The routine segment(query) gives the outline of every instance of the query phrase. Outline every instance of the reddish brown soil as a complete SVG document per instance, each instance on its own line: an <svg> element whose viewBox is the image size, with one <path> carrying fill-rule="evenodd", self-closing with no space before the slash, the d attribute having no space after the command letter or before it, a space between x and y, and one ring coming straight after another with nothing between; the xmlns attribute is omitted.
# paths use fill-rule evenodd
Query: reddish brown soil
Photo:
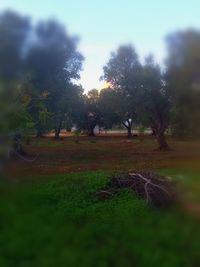
<svg viewBox="0 0 200 267"><path fill-rule="evenodd" d="M168 141L173 150L166 152L161 152L156 149L157 145L153 137L147 139L142 143L135 139L128 140L127 138L120 136L104 137L106 136L99 136L95 138L89 138L81 135L79 144L75 143L75 137L65 137L57 141L52 138L48 137L40 139L33 138L31 145L24 147L30 158L37 156L36 160L29 162L16 158L6 166L5 172L7 176L18 177L25 177L37 175L43 175L92 170L117 170L138 169L142 169L183 168L187 165L187 168L199 168L200 156L200 142L186 142Z"/></svg>

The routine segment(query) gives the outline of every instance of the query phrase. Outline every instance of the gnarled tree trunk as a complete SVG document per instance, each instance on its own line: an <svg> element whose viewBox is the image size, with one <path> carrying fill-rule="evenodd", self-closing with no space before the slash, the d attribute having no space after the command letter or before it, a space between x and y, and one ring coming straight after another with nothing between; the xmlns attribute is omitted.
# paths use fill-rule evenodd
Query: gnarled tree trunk
<svg viewBox="0 0 200 267"><path fill-rule="evenodd" d="M89 128L88 135L92 137L96 137L95 136L94 130L96 125L91 125Z"/></svg>
<svg viewBox="0 0 200 267"><path fill-rule="evenodd" d="M133 124L131 119L131 121L129 120L125 120L127 121L122 123L127 130L127 136L128 138L132 138L133 137L132 132L132 124Z"/></svg>
<svg viewBox="0 0 200 267"><path fill-rule="evenodd" d="M158 146L159 150L164 151L169 150L169 147L166 141L165 137L164 132L158 132L156 136L157 138Z"/></svg>
<svg viewBox="0 0 200 267"><path fill-rule="evenodd" d="M61 115L58 122L57 126L55 128L55 137L53 138L58 139L60 138L60 134L63 121L63 116Z"/></svg>
<svg viewBox="0 0 200 267"><path fill-rule="evenodd" d="M158 149L161 151L171 150L167 143L165 136L165 132L168 126L168 121L167 119L162 117L163 116L157 116L157 118L153 118L153 117L150 118L151 126L152 129L156 137L158 145Z"/></svg>
<svg viewBox="0 0 200 267"><path fill-rule="evenodd" d="M61 118L57 126L56 128L55 126L55 139L59 139L60 138L60 134L62 125L62 120L63 122L62 118Z"/></svg>

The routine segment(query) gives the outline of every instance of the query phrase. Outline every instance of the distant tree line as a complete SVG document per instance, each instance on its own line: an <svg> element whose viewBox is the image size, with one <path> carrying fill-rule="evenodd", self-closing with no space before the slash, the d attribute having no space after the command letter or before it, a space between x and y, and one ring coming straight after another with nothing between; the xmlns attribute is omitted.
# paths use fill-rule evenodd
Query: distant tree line
<svg viewBox="0 0 200 267"><path fill-rule="evenodd" d="M76 82L79 80L84 58L78 50L78 38L69 35L64 27L58 22L54 20L40 21L34 27L28 17L24 17L12 11L7 11L0 14L0 143L5 144L11 144L15 152L22 154L22 137L30 132L40 137L51 130L54 130L55 138L59 138L61 129L71 130L74 124L78 131L84 131L91 136L95 135L94 130L97 125L109 129L116 125L122 125L127 131L127 137L132 138L132 130L135 125L140 125L151 128L158 142L159 150L165 150L169 148L165 138L165 133L167 129L175 136L182 137L200 136L200 32L193 30L180 31L169 35L167 39L167 58L164 67L159 66L155 61L152 55L147 56L143 63L139 59L138 54L132 45L122 45L116 51L112 53L107 63L103 68L102 80L106 81L109 86L100 91L93 89L86 94L81 85Z"/></svg>

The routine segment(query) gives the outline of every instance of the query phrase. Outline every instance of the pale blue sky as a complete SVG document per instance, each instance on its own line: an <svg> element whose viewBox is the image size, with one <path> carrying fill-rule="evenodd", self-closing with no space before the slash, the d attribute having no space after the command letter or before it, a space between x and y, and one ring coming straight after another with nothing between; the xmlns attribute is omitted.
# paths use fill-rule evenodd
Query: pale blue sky
<svg viewBox="0 0 200 267"><path fill-rule="evenodd" d="M86 90L94 88L102 88L102 83L98 81L102 73L102 68L109 58L110 52L116 49L119 44L129 43L133 44L142 58L148 53L152 52L155 56L158 62L162 62L165 55L165 43L164 39L167 34L176 30L192 27L200 29L200 0L72 0L0 0L0 9L11 8L23 14L30 15L34 20L54 17L64 24L70 33L79 35L81 39L79 47L85 57L84 68L81 74L81 83Z"/></svg>

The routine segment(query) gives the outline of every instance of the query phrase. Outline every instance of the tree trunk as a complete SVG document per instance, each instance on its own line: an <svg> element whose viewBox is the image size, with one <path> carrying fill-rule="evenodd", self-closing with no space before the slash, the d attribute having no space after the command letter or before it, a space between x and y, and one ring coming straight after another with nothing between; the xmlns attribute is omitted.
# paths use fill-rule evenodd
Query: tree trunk
<svg viewBox="0 0 200 267"><path fill-rule="evenodd" d="M170 150L169 149L169 147L166 141L165 136L163 132L161 132L157 134L158 149L162 151Z"/></svg>
<svg viewBox="0 0 200 267"><path fill-rule="evenodd" d="M151 126L152 133L151 134L152 136L156 136L156 130L152 127Z"/></svg>
<svg viewBox="0 0 200 267"><path fill-rule="evenodd" d="M96 127L90 127L89 134L89 136L95 137L94 128Z"/></svg>
<svg viewBox="0 0 200 267"><path fill-rule="evenodd" d="M43 138L44 136L42 132L40 131L38 131L36 135L37 138Z"/></svg>
<svg viewBox="0 0 200 267"><path fill-rule="evenodd" d="M132 138L132 130L131 132L132 128L131 130L132 127L130 126L128 127L127 128L127 136L128 138Z"/></svg>
<svg viewBox="0 0 200 267"><path fill-rule="evenodd" d="M127 124L123 122L122 123L127 130L127 136L128 138L132 138L132 121L131 123L128 119L127 122L126 120Z"/></svg>
<svg viewBox="0 0 200 267"><path fill-rule="evenodd" d="M55 129L55 137L53 138L58 139L60 138L60 129Z"/></svg>
<svg viewBox="0 0 200 267"><path fill-rule="evenodd" d="M60 134L63 120L64 119L60 118L58 125L55 129L55 139L59 139L60 138Z"/></svg>
<svg viewBox="0 0 200 267"><path fill-rule="evenodd" d="M13 141L14 141L13 144L13 148L15 153L21 155L21 156L25 156L26 154L26 153L23 149L22 145L21 134L15 134Z"/></svg>

